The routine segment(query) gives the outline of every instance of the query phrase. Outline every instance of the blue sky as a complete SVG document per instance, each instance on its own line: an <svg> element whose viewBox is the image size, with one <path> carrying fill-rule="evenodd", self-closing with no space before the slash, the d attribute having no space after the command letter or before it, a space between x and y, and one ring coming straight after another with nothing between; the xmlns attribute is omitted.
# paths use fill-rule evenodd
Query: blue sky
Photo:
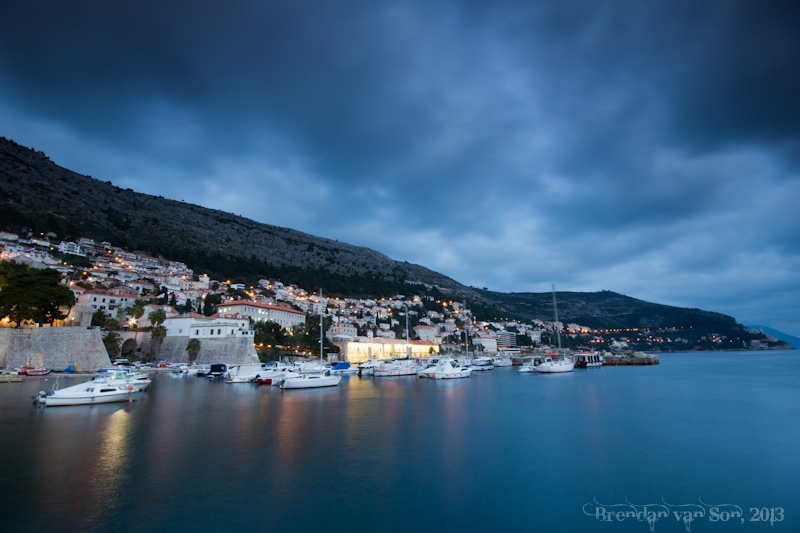
<svg viewBox="0 0 800 533"><path fill-rule="evenodd" d="M6 0L0 22L0 135L46 153L61 166L134 190L233 212L256 220L378 250L395 259L424 265L469 285L507 292L562 290L583 291L611 290L653 302L723 312L746 324L760 324L800 336L800 116L800 5L795 2L691 1L357 1L99 1Z"/></svg>

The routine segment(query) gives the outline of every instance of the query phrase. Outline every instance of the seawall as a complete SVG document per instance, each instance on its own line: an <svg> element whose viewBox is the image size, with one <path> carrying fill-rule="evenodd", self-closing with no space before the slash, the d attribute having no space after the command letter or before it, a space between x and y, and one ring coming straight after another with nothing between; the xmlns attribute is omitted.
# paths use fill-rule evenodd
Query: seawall
<svg viewBox="0 0 800 533"><path fill-rule="evenodd" d="M72 365L79 365L82 370L93 370L112 365L102 341L102 332L98 329L91 329L76 327L68 328L36 328L22 329L0 328L0 368L10 368L27 365L62 370Z"/></svg>

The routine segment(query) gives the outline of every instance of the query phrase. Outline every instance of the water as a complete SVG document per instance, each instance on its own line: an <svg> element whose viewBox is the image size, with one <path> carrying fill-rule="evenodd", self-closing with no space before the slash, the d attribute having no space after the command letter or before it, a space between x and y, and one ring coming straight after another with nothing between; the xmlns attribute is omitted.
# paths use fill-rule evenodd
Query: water
<svg viewBox="0 0 800 533"><path fill-rule="evenodd" d="M502 368L461 380L439 381L414 378L344 378L338 388L281 392L277 387L227 384L196 377L158 376L140 401L134 403L52 408L33 407L29 398L55 380L0 385L0 514L3 531L315 531L324 529L366 531L651 531L643 510L669 513L652 523L653 531L800 531L800 353L791 351L681 354L662 354L660 366L589 369L562 375L519 374L516 368ZM610 514L620 511L640 512L639 517ZM684 522L688 510L699 514ZM77 381L61 377L61 386Z"/></svg>

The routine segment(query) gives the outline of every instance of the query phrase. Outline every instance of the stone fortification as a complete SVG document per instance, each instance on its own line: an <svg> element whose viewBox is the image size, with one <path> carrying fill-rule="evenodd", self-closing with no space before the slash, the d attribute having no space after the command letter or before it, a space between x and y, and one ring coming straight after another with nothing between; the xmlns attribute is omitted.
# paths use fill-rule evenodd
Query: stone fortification
<svg viewBox="0 0 800 533"><path fill-rule="evenodd" d="M62 370L72 365L79 365L82 370L94 370L112 365L102 340L102 332L98 329L91 329L76 327L60 328L0 329L0 368L10 368L27 365Z"/></svg>
<svg viewBox="0 0 800 533"><path fill-rule="evenodd" d="M208 364L213 363L238 364L258 364L259 360L251 337L231 337L216 339L200 339L201 347L195 362ZM188 354L186 347L189 340L189 336L171 336L163 339L158 358L166 361L188 363ZM140 338L141 354L150 354L151 342L148 334L144 338Z"/></svg>

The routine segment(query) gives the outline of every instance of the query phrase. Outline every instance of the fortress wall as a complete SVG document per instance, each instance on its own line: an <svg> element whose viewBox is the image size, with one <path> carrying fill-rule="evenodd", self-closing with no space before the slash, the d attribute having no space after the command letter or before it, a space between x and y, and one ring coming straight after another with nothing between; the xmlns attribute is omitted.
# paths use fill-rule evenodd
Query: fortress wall
<svg viewBox="0 0 800 533"><path fill-rule="evenodd" d="M27 365L62 370L71 365L79 365L82 370L94 370L98 368L112 366L102 340L102 332L98 329L90 329L79 327L64 327L62 328L32 328L22 329L0 328L0 368L10 368Z"/></svg>
<svg viewBox="0 0 800 533"><path fill-rule="evenodd" d="M195 363L258 364L259 360L251 337L229 337L216 339L200 339L201 346ZM188 363L188 353L185 348L189 340L189 336L171 336L163 339L159 352L158 359L170 362ZM142 338L140 333L140 344L142 357L148 357L151 350L151 341L148 335Z"/></svg>

